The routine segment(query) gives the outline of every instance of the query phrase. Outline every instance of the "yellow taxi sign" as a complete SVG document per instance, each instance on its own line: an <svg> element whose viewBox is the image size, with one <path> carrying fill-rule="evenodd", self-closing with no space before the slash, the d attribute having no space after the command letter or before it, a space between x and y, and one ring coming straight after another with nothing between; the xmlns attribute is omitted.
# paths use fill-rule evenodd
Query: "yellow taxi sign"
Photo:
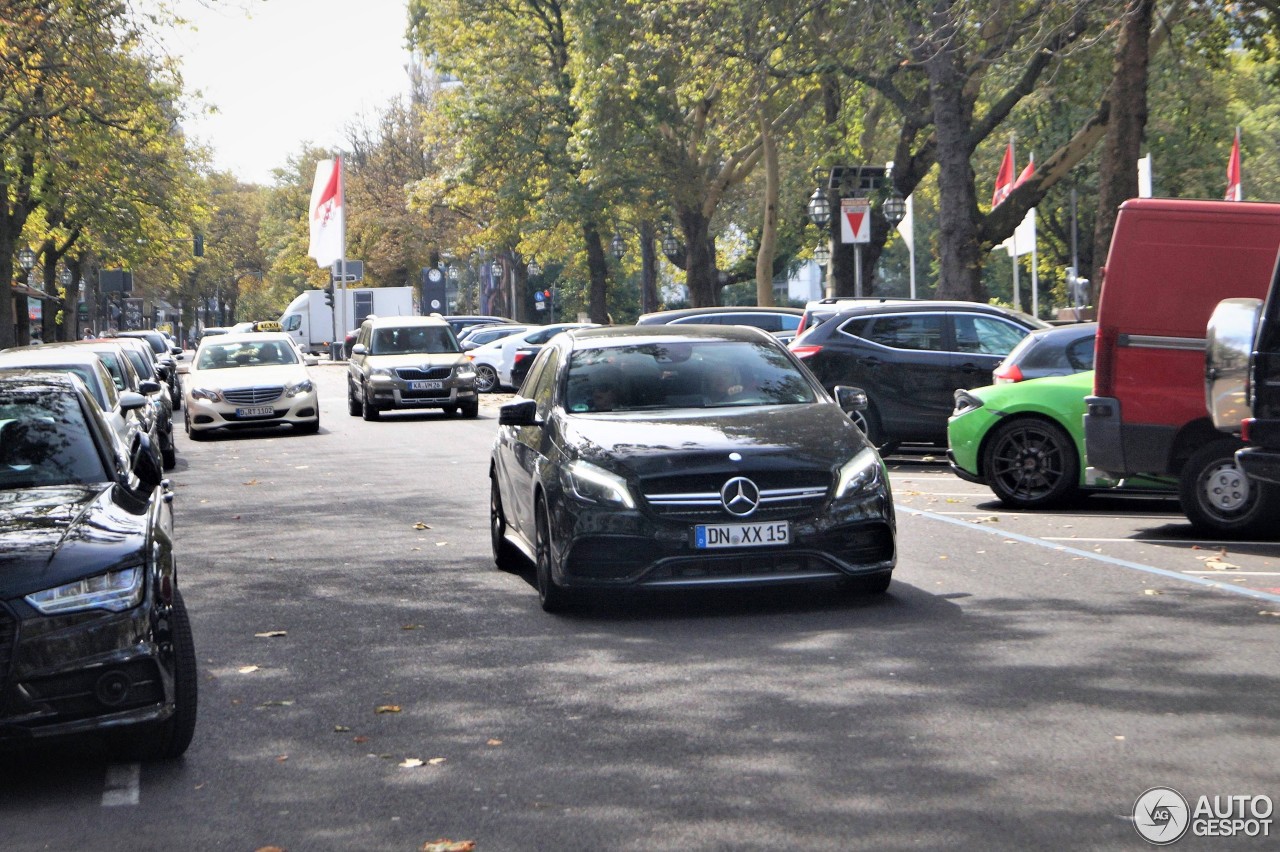
<svg viewBox="0 0 1280 852"><path fill-rule="evenodd" d="M282 330L281 324L277 321L256 321L253 327L255 331L262 332L277 332Z"/></svg>

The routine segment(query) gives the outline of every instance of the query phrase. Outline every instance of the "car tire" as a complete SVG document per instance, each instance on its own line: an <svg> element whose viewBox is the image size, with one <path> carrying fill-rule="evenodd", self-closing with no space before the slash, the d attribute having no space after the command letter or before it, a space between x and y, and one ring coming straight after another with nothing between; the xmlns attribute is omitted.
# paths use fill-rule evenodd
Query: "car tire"
<svg viewBox="0 0 1280 852"><path fill-rule="evenodd" d="M490 515L491 547L495 564L501 571L516 571L520 566L516 550L506 539L507 522L496 477L491 476Z"/></svg>
<svg viewBox="0 0 1280 852"><path fill-rule="evenodd" d="M189 617L181 594L175 590L174 599L169 618L171 652L173 660L174 696L174 713L165 721L158 724L150 724L122 733L116 743L116 749L126 758L138 761L160 759L175 759L184 754L193 739L198 710L198 670L196 652Z"/></svg>
<svg viewBox="0 0 1280 852"><path fill-rule="evenodd" d="M546 613L556 613L563 612L571 606L571 594L555 581L552 566L553 553L548 512L544 500L539 499L536 509L535 534L535 576L541 607Z"/></svg>
<svg viewBox="0 0 1280 852"><path fill-rule="evenodd" d="M320 418L318 414L313 421L295 424L295 430L300 434L308 435L317 434L320 428Z"/></svg>
<svg viewBox="0 0 1280 852"><path fill-rule="evenodd" d="M367 387L362 394L362 398L361 413L364 420L369 421L375 421L379 419L379 411L369 398Z"/></svg>
<svg viewBox="0 0 1280 852"><path fill-rule="evenodd" d="M1184 512L1195 528L1215 534L1232 536L1275 535L1274 519L1280 512L1280 487L1248 478L1235 462L1234 453L1244 445L1238 440L1227 438L1213 441L1197 450L1186 462L1179 477L1179 499Z"/></svg>
<svg viewBox="0 0 1280 852"><path fill-rule="evenodd" d="M497 390L499 386L499 379L496 370L491 366L484 364L480 364L475 367L476 379L476 388L477 392L484 393L493 392Z"/></svg>
<svg viewBox="0 0 1280 852"><path fill-rule="evenodd" d="M174 469L176 466L176 449L173 443L173 438L170 433L170 439L167 446L163 446L161 451L162 457L163 469L167 471Z"/></svg>
<svg viewBox="0 0 1280 852"><path fill-rule="evenodd" d="M888 442L881 420L873 403L869 402L863 411L852 413L851 418L859 427L872 445L882 454L892 453L897 447L897 442Z"/></svg>
<svg viewBox="0 0 1280 852"><path fill-rule="evenodd" d="M1065 430L1051 421L1033 417L1020 417L999 423L987 440L982 464L984 479L1002 504L1018 508L1044 508L1060 504L1078 495L1080 476L1080 459L1073 440Z"/></svg>
<svg viewBox="0 0 1280 852"><path fill-rule="evenodd" d="M475 419L478 415L479 405L477 400L470 403L463 403L460 407L462 417L469 419Z"/></svg>
<svg viewBox="0 0 1280 852"><path fill-rule="evenodd" d="M353 384L348 380L347 389L347 394L348 412L350 416L362 416L363 404L360 398L356 395Z"/></svg>
<svg viewBox="0 0 1280 852"><path fill-rule="evenodd" d="M189 412L184 418L184 428L187 434L192 441L205 441L208 437L208 433L203 431L193 429L190 419Z"/></svg>

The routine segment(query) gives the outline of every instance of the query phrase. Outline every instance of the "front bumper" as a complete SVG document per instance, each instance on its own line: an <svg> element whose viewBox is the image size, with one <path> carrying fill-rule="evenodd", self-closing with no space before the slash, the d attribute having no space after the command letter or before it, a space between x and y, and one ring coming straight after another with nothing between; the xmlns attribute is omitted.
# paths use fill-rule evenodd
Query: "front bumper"
<svg viewBox="0 0 1280 852"><path fill-rule="evenodd" d="M149 604L124 613L89 612L57 617L16 617L13 612L25 607L17 601L9 608L0 603L0 664L0 689L0 741L30 741L166 720L174 711L174 684L170 649L154 635Z"/></svg>
<svg viewBox="0 0 1280 852"><path fill-rule="evenodd" d="M292 397L281 396L259 406L238 406L230 403L193 399L189 401L188 415L192 431L202 431L221 429L257 428L287 424L297 425L314 423L319 415L317 394L313 391ZM243 414L246 408L270 408L271 414Z"/></svg>
<svg viewBox="0 0 1280 852"><path fill-rule="evenodd" d="M1249 446L1237 451L1235 455L1236 461L1249 478L1265 482L1280 484L1280 450L1269 447Z"/></svg>
<svg viewBox="0 0 1280 852"><path fill-rule="evenodd" d="M556 582L569 588L635 588L776 585L874 575L893 570L896 564L896 530L891 498L886 491L857 501L846 501L819 514L769 520L787 520L791 537L787 545L701 549L694 547L694 521L655 518L643 510L618 511L585 505L569 498L561 498L559 511L552 510Z"/></svg>
<svg viewBox="0 0 1280 852"><path fill-rule="evenodd" d="M410 381L379 376L370 378L368 385L371 399L380 409L411 409L457 407L464 404L478 404L474 381L466 382L451 379L442 381L440 389L410 390Z"/></svg>

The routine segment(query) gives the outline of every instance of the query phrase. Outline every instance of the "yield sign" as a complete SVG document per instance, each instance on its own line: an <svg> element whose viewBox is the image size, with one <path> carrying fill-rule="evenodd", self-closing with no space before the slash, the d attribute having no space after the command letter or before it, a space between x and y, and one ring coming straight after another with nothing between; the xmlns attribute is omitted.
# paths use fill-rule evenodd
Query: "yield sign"
<svg viewBox="0 0 1280 852"><path fill-rule="evenodd" d="M866 198L841 198L841 242L865 244L870 242L870 200Z"/></svg>

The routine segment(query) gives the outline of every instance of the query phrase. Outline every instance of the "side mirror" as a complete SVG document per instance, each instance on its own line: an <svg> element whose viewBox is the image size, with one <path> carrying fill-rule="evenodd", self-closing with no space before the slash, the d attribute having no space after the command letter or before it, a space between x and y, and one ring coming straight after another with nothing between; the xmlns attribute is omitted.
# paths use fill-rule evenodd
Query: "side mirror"
<svg viewBox="0 0 1280 852"><path fill-rule="evenodd" d="M139 385L139 392L144 395L148 396L160 393L162 388L161 384L153 380L142 380Z"/></svg>
<svg viewBox="0 0 1280 852"><path fill-rule="evenodd" d="M536 414L536 401L529 399L521 399L501 406L499 412L499 426L534 426L539 425Z"/></svg>
<svg viewBox="0 0 1280 852"><path fill-rule="evenodd" d="M366 346L362 343L357 343L352 346L350 353L352 355L358 355L362 356L367 354L368 350Z"/></svg>
<svg viewBox="0 0 1280 852"><path fill-rule="evenodd" d="M836 386L834 389L836 400L842 410L848 413L865 411L868 406L868 398L866 392L861 388L849 386Z"/></svg>
<svg viewBox="0 0 1280 852"><path fill-rule="evenodd" d="M119 404L122 411L126 412L140 409L148 405L148 401L143 394L133 391L122 391L119 395Z"/></svg>
<svg viewBox="0 0 1280 852"><path fill-rule="evenodd" d="M1249 364L1262 307L1261 300L1254 298L1234 298L1220 301L1211 316L1206 329L1205 372L1206 406L1216 428L1224 432L1239 433L1242 421L1252 416L1248 394Z"/></svg>
<svg viewBox="0 0 1280 852"><path fill-rule="evenodd" d="M182 347L174 346L170 347L171 354L176 356L181 357L183 353Z"/></svg>
<svg viewBox="0 0 1280 852"><path fill-rule="evenodd" d="M143 486L149 490L154 488L160 484L164 477L162 468L157 461L149 436L144 434L139 436L132 463L133 472Z"/></svg>

